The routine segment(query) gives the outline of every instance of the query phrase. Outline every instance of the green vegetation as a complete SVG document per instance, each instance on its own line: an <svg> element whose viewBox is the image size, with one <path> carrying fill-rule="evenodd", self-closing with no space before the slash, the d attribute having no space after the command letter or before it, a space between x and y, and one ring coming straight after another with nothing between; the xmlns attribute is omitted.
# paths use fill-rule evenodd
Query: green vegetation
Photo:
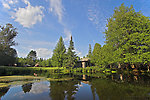
<svg viewBox="0 0 150 100"><path fill-rule="evenodd" d="M14 28L11 24L7 24L4 26L0 26L0 65L11 65L15 64L16 60L17 54L16 50L13 48L11 47L17 45L14 40L14 39L17 35L18 34L16 30L16 28Z"/></svg>
<svg viewBox="0 0 150 100"><path fill-rule="evenodd" d="M90 58L92 57L92 51L91 44L89 44L89 49L87 57Z"/></svg>
<svg viewBox="0 0 150 100"><path fill-rule="evenodd" d="M143 69L147 67L149 71L150 61L150 21L149 17L145 17L141 12L135 12L135 11L132 5L129 9L129 7L125 7L123 3L122 5L114 10L114 13L112 17L108 19L107 30L105 30L106 43L102 48L99 44L95 44L95 46L93 52L92 62L96 65L105 67L108 66L111 68L111 67L115 67L118 66L118 68L124 68L128 69L132 67L132 68Z"/></svg>
<svg viewBox="0 0 150 100"><path fill-rule="evenodd" d="M60 67L64 66L64 63L66 50L63 40L63 39L61 36L53 52L52 61L52 65L55 67Z"/></svg>
<svg viewBox="0 0 150 100"><path fill-rule="evenodd" d="M72 35L71 37L70 44L68 50L66 54L65 65L67 67L72 67L70 68L74 67L77 61L77 57L74 50L74 43L72 39Z"/></svg>
<svg viewBox="0 0 150 100"><path fill-rule="evenodd" d="M90 81L91 86L91 90L94 92L96 92L99 98L100 99L105 100L109 99L114 100L123 100L121 99L130 100L146 100L146 98L150 98L149 94L148 94L150 90L149 86L143 86L137 85L126 83L115 84L117 83L115 82L113 82L109 80L96 79L92 79L91 83Z"/></svg>
<svg viewBox="0 0 150 100"><path fill-rule="evenodd" d="M106 38L105 45L102 46L98 43L95 44L93 51L92 51L90 43L89 45L89 49L87 57L90 58L91 65L94 66L99 66L97 67L92 67L83 69L81 68L77 68L77 67L82 64L79 64L80 57L77 56L75 52L74 43L71 35L70 44L67 50L64 43L62 36L60 38L54 50L53 49L53 54L52 58L46 59L47 60L41 58L37 60L37 56L36 51L31 50L27 56L26 58L17 58L16 60L17 55L16 50L10 47L16 45L14 39L18 33L16 32L16 28L15 28L10 24L6 24L6 26L1 27L0 34L0 65L13 65L17 62L17 66L27 67L31 66L42 67L55 67L50 70L55 73L61 72L65 73L76 72L84 72L88 73L95 72L111 72L116 73L115 67L116 68L125 69L129 71L130 71L130 69L140 70L144 72L145 70L149 71L150 65L150 21L149 17L145 17L141 12L135 12L133 6L129 7L126 7L123 3L120 7L116 8L115 7L114 14L108 20L107 28L104 33ZM14 72L9 71L9 69L13 70L15 68L10 68L6 69L2 69L0 74L3 75L7 74L10 75L16 73L34 73L29 69L31 68L21 68L21 71L18 71L19 68L16 68ZM43 68L39 70L42 70L46 68ZM63 66L63 71L62 69ZM107 69L110 68L109 70Z"/></svg>

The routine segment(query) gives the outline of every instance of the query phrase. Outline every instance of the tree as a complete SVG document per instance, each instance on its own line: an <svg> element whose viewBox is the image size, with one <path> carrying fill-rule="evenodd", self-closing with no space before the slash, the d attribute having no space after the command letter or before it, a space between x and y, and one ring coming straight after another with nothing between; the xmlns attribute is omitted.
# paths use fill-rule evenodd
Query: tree
<svg viewBox="0 0 150 100"><path fill-rule="evenodd" d="M32 50L31 50L27 56L27 58L34 60L38 59L37 58L37 54L36 51Z"/></svg>
<svg viewBox="0 0 150 100"><path fill-rule="evenodd" d="M13 65L16 61L17 53L15 49L11 48L11 46L14 46L18 44L16 43L15 43L14 39L17 35L19 33L15 30L17 29L13 27L12 24L6 24L6 26L0 26L0 65Z"/></svg>
<svg viewBox="0 0 150 100"><path fill-rule="evenodd" d="M92 54L91 44L89 44L89 49L87 57L90 58L91 58Z"/></svg>
<svg viewBox="0 0 150 100"><path fill-rule="evenodd" d="M52 61L52 65L56 67L60 67L64 66L64 63L66 50L63 39L61 36L54 50L53 51Z"/></svg>
<svg viewBox="0 0 150 100"><path fill-rule="evenodd" d="M74 43L72 39L72 35L71 37L70 44L66 55L65 66L68 67L74 67L77 61L77 57L74 50Z"/></svg>
<svg viewBox="0 0 150 100"><path fill-rule="evenodd" d="M113 16L109 19L108 18L108 22L107 27L109 28L105 31L106 41L107 44L112 46L113 53L114 57L114 63L118 63L119 64L118 66L125 63L138 65L139 64L150 64L150 25L150 21L149 17L145 17L141 12L135 12L135 11L132 5L129 9L129 7L125 7L123 3L120 7L115 9L114 12Z"/></svg>
<svg viewBox="0 0 150 100"><path fill-rule="evenodd" d="M31 50L27 56L27 63L32 66L34 66L36 62L37 57L36 52L37 51Z"/></svg>
<svg viewBox="0 0 150 100"><path fill-rule="evenodd" d="M93 54L91 58L91 63L96 64L94 65L99 66L101 61L100 60L101 46L100 44L96 43L94 47L93 51L92 55Z"/></svg>

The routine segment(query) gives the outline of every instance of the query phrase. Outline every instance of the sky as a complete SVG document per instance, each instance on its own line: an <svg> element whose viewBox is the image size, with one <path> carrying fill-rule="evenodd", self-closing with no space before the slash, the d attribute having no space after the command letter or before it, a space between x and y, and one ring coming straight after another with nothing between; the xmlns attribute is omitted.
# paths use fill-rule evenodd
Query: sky
<svg viewBox="0 0 150 100"><path fill-rule="evenodd" d="M31 50L36 50L38 58L43 58L47 59L52 57L53 51L61 35L63 37L66 48L68 48L69 44L70 37L72 36L73 38L76 54L81 57L86 56L89 48L89 44L91 44L93 50L95 43L100 43L103 47L105 39L105 35L103 32L107 29L106 25L107 23L107 19L113 15L115 7L119 7L123 2L127 6L133 5L136 12L140 11L146 16L150 16L150 0L0 0L0 25L3 26L7 24L7 23L11 23L17 30L18 34L15 40L18 44L18 45L14 47L17 51L19 57L26 57Z"/></svg>

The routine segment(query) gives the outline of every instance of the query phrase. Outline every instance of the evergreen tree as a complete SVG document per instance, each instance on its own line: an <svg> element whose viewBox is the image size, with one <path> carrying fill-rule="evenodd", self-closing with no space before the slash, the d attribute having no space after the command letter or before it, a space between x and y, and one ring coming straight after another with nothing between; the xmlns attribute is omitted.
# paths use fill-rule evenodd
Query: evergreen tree
<svg viewBox="0 0 150 100"><path fill-rule="evenodd" d="M53 52L52 61L52 65L56 67L60 67L64 66L64 63L66 50L63 39L61 36Z"/></svg>
<svg viewBox="0 0 150 100"><path fill-rule="evenodd" d="M68 67L74 67L77 61L77 57L74 50L74 42L72 40L72 35L71 38L70 43L66 56L65 66Z"/></svg>
<svg viewBox="0 0 150 100"><path fill-rule="evenodd" d="M87 57L90 58L91 58L92 54L91 44L89 44L89 49Z"/></svg>

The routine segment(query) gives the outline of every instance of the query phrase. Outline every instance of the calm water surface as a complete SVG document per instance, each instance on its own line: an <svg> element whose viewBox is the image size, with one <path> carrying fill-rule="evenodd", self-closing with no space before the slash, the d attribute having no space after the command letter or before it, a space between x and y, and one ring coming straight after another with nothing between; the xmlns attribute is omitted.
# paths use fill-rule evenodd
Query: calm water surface
<svg viewBox="0 0 150 100"><path fill-rule="evenodd" d="M150 77L147 75L132 75L126 74L128 75L118 74L114 74L112 75L108 75L104 78L98 77L100 78L93 77L89 77L85 75L75 76L71 76L75 78L73 80L63 81L50 81L44 80L38 81L36 80L31 82L25 83L23 83L20 85L15 84L8 87L6 87L0 88L0 96L1 100L150 100Z"/></svg>

